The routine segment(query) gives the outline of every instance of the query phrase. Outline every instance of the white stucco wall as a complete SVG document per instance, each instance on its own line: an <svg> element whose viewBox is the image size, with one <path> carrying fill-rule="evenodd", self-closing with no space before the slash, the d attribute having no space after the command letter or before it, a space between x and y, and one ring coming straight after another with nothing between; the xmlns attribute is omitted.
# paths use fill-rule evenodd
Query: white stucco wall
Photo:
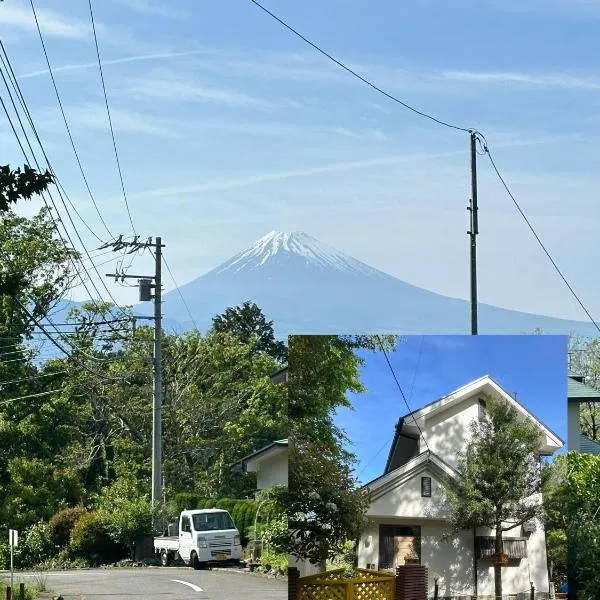
<svg viewBox="0 0 600 600"><path fill-rule="evenodd" d="M288 566L298 568L300 578L311 575L315 575L325 571L325 564L315 565L305 560L299 560L295 557L289 554L288 559Z"/></svg>
<svg viewBox="0 0 600 600"><path fill-rule="evenodd" d="M288 482L288 452L282 452L264 459L258 464L256 476L257 478L257 489L263 489L277 485L283 485L287 486Z"/></svg>
<svg viewBox="0 0 600 600"><path fill-rule="evenodd" d="M425 468L403 484L399 485L371 503L367 513L367 517L377 517L381 516L388 517L443 518L448 516L448 508L446 502L446 494L437 476L429 469ZM431 497L427 498L421 497L421 479L424 475L431 477L431 484L432 488Z"/></svg>
<svg viewBox="0 0 600 600"><path fill-rule="evenodd" d="M474 396L446 409L439 413L427 416L424 423L420 423L427 445L427 447L421 438L420 446L422 452L428 448L452 467L456 467L458 453L464 450L471 436L470 427L472 421L478 418L479 410L478 397Z"/></svg>
<svg viewBox="0 0 600 600"><path fill-rule="evenodd" d="M545 534L540 521L536 519L536 531L528 535L527 543L527 558L523 558L517 563L502 568L504 594L508 594L528 591L532 582L538 592L549 592ZM478 592L483 595L494 595L494 571L493 566L486 566L485 562L479 560L478 577ZM503 533L503 538L522 537L521 526ZM494 536L494 530L479 529L478 535Z"/></svg>
<svg viewBox="0 0 600 600"><path fill-rule="evenodd" d="M464 531L446 541L442 538L447 528L443 521L416 519L376 519L362 535L358 548L358 567L364 568L373 563L377 569L379 561L379 524L390 524L421 525L421 563L428 568L429 596L433 596L435 580L437 576L440 596L456 597L474 594L473 549L473 531ZM515 594L528 591L532 580L537 591L547 592L549 587L544 533L538 522L538 528L527 540L528 557L522 559L516 564L502 568L504 594ZM478 586L477 591L480 596L494 596L494 568L489 564L479 559L477 572ZM520 537L520 527L513 532L506 532L505 537ZM478 530L478 535L493 535L493 530Z"/></svg>

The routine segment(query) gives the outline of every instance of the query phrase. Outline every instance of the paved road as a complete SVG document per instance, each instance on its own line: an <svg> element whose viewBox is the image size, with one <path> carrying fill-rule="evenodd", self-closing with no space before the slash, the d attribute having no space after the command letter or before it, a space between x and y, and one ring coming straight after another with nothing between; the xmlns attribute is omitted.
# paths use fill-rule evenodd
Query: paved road
<svg viewBox="0 0 600 600"><path fill-rule="evenodd" d="M47 572L47 587L57 595L61 594L65 600L114 600L119 597L128 600L174 599L219 600L283 600L287 597L287 581L268 579L241 571L222 569L214 569L210 571L197 571L183 567L149 567L134 569L94 569ZM33 574L19 574L18 580L35 579L39 575Z"/></svg>

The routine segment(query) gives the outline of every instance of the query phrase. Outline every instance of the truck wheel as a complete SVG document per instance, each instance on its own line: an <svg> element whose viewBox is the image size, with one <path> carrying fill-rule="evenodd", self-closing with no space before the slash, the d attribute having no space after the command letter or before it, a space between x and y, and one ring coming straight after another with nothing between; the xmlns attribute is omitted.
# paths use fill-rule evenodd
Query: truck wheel
<svg viewBox="0 0 600 600"><path fill-rule="evenodd" d="M166 567L170 564L170 559L169 554L167 550L162 550L160 557L162 567Z"/></svg>
<svg viewBox="0 0 600 600"><path fill-rule="evenodd" d="M191 556L190 557L190 563L192 567L194 570L198 570L201 568L201 564L199 561L198 556L196 552L192 552Z"/></svg>

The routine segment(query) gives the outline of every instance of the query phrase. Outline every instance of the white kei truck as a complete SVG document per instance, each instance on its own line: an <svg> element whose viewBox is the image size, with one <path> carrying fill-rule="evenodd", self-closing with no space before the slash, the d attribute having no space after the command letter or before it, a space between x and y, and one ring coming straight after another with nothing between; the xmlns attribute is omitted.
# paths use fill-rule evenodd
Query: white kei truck
<svg viewBox="0 0 600 600"><path fill-rule="evenodd" d="M203 509L201 510L186 510L181 513L178 522L169 525L168 534L154 538L154 545L155 553L160 555L161 564L166 567L178 554L185 564L191 566L195 569L207 568L209 564L220 563L239 564L243 554L241 543L240 534L228 512L220 509Z"/></svg>

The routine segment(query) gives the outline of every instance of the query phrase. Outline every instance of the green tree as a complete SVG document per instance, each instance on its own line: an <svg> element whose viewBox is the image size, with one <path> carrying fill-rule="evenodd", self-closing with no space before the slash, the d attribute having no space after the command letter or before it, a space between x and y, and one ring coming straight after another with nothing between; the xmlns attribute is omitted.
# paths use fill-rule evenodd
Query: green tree
<svg viewBox="0 0 600 600"><path fill-rule="evenodd" d="M379 351L382 345L387 350L393 350L400 339L394 336L324 336L289 336L289 381L287 385L289 410L290 446L288 491L280 493L278 501L287 513L290 526L288 541L289 552L297 557L317 563L339 554L346 540L356 538L364 524L363 516L367 508L367 497L358 487L353 473L354 457L348 449L345 433L334 424L334 416L337 408L352 408L347 394L365 391L360 378L360 367L365 363L361 351Z"/></svg>
<svg viewBox="0 0 600 600"><path fill-rule="evenodd" d="M245 344L252 344L257 352L263 352L271 356L279 362L284 363L287 359L287 348L283 342L276 340L273 327L273 321L268 321L260 308L254 302L246 301L240 306L227 308L225 312L213 318L213 329L218 332L228 332L232 334Z"/></svg>
<svg viewBox="0 0 600 600"><path fill-rule="evenodd" d="M570 451L568 454L557 457L553 464L550 483L547 487L545 502L547 518L547 525L553 537L564 543L556 548L561 556L566 558L568 569L569 596L581 600L591 600L597 598L597 591L600 587L600 497L600 456Z"/></svg>
<svg viewBox="0 0 600 600"><path fill-rule="evenodd" d="M28 199L45 191L52 180L51 174L47 171L40 173L31 168L27 165L11 170L10 165L0 165L0 215L8 211L13 203L23 199ZM14 295L23 283L24 279L23 273L1 269L0 274L0 295Z"/></svg>
<svg viewBox="0 0 600 600"><path fill-rule="evenodd" d="M486 416L471 424L471 438L464 453L460 453L457 468L459 477L445 481L451 512L451 530L456 532L477 527L487 527L495 530L495 556L503 553L503 532L511 530L534 518L541 518L543 511L540 496L543 481L539 452L540 433L537 427L514 410L506 401L488 397L486 401ZM494 564L495 594L498 599L502 598L502 568L500 564Z"/></svg>

